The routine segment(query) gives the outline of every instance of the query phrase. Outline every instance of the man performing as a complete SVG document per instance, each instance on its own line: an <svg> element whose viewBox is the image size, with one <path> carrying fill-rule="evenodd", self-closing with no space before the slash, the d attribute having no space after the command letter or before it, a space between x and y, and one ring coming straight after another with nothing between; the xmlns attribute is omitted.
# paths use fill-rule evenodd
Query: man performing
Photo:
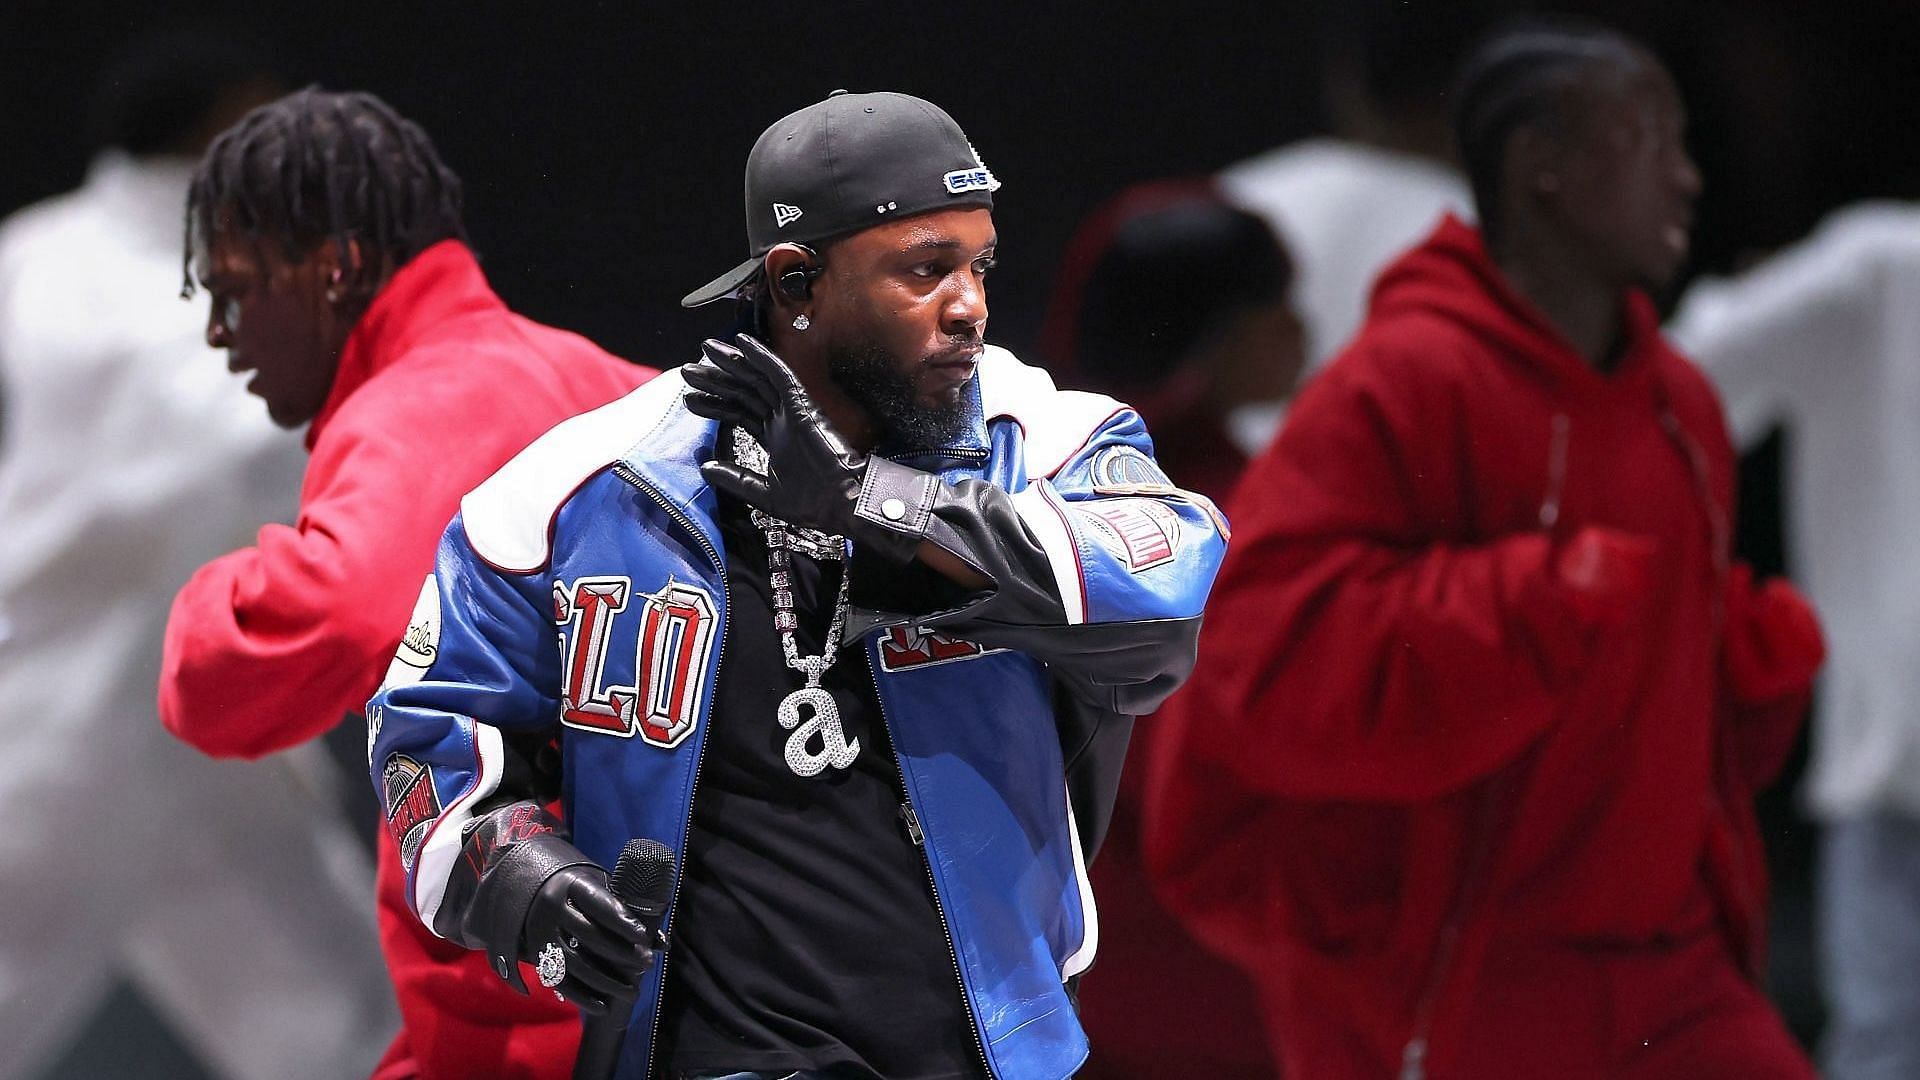
<svg viewBox="0 0 1920 1080"><path fill-rule="evenodd" d="M305 90L253 111L212 143L193 178L188 205L188 267L211 296L207 344L227 350L230 370L256 372L248 386L282 427L307 425L308 464L296 525L263 528L257 544L205 565L176 597L166 631L159 697L162 719L177 736L215 756L252 757L312 740L361 707L407 627L405 616L459 498L551 425L629 392L649 375L577 337L518 318L493 294L465 240L460 185L422 130L371 95ZM405 910L397 851L383 838L378 869L381 936L401 1006L403 1028L375 1077L560 1077L580 1033L576 1012L551 1001L529 1001L499 987L481 959L433 937Z"/></svg>
<svg viewBox="0 0 1920 1080"><path fill-rule="evenodd" d="M1289 299L1292 263L1265 219L1225 202L1209 181L1165 180L1130 187L1087 217L1070 241L1045 323L1042 346L1071 382L1127 399L1153 431L1156 462L1175 484L1216 499L1225 498L1249 460L1229 436L1229 418L1240 405L1285 399L1304 364L1301 324ZM1168 1062L1180 1062L1183 1073L1218 1080L1270 1080L1277 1072L1259 1021L1256 995L1244 974L1200 946L1152 895L1142 862L1139 825L1149 758L1156 754L1160 724L1148 717L1081 755L1071 779L1119 776L1105 837L1087 854L1103 927L1101 962L1078 986L1079 1017L1093 1048L1080 1080L1130 1080L1161 1075Z"/></svg>
<svg viewBox="0 0 1920 1080"><path fill-rule="evenodd" d="M683 301L746 298L757 334L704 345L704 359L545 437L465 499L412 619L413 635L369 711L375 784L391 806L418 916L444 937L490 954L502 976L520 986L515 959L538 962L542 983L592 1012L636 988L619 1076L1068 1077L1088 1050L1063 982L1091 963L1097 931L1064 773L1060 726L1081 712L1132 715L1154 709L1190 669L1202 603L1225 544L1212 504L1165 481L1137 413L1105 396L1057 391L1045 374L984 343L996 180L943 110L903 94L836 94L769 127L749 154L745 187L750 259ZM681 866L658 966L647 933L610 893L603 868L635 836L664 842ZM542 808L558 792L563 819Z"/></svg>
<svg viewBox="0 0 1920 1080"><path fill-rule="evenodd" d="M1664 287L1684 260L1699 177L1683 146L1683 113L1670 77L1642 47L1599 28L1552 24L1506 31L1469 62L1457 96L1460 140L1485 235L1451 219L1383 275L1357 342L1302 394L1279 439L1242 480L1240 543L1226 566L1193 688L1162 712L1174 747L1151 778L1147 852L1172 907L1258 978L1286 1076L1348 1078L1807 1078L1812 1070L1758 989L1766 878L1750 801L1788 751L1823 650L1812 612L1784 583L1757 584L1729 552L1734 460L1718 404L1702 375L1661 340L1648 290Z"/></svg>

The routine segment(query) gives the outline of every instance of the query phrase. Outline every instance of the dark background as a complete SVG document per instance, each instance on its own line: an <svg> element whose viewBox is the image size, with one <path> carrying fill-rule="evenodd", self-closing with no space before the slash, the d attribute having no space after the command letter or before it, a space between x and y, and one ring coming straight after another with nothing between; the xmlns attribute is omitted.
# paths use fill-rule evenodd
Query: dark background
<svg viewBox="0 0 1920 1080"><path fill-rule="evenodd" d="M0 214L78 184L90 153L86 105L104 60L128 42L162 28L214 24L246 34L268 46L291 82L375 91L425 127L467 185L470 232L496 287L516 310L588 334L619 354L661 366L680 362L726 313L680 311L677 297L744 257L740 170L751 141L771 121L838 88L903 90L938 101L960 121L1003 184L995 211L1003 245L992 293L993 339L1030 355L1064 243L1084 212L1135 180L1202 173L1325 127L1318 89L1324 45L1313 4L1205 2L1159 5L748 3L687 9L640 3L378 5L356 2L294 4L0 0ZM1920 193L1920 6L1903 0L1598 0L1543 7L1600 16L1649 42L1673 67L1693 115L1692 140L1706 179L1693 271L1729 269L1802 234L1829 208L1863 197ZM1803 1038L1817 1033L1821 1006L1812 987L1805 894L1815 830L1797 812L1788 782L1768 796L1763 815L1776 866L1775 992ZM1766 569L1791 563L1779 540L1778 438L1747 459L1741 546ZM107 1047L146 1043L136 1075L169 1075L162 1033L143 1034L140 1004L121 995L102 1014L122 1037L77 1050L56 1076L118 1074Z"/></svg>
<svg viewBox="0 0 1920 1080"><path fill-rule="evenodd" d="M84 169L86 100L103 59L136 35L200 19L246 32L270 45L293 81L372 90L421 123L468 186L471 232L497 288L517 310L585 333L622 355L661 365L683 359L716 316L679 312L677 298L744 256L740 170L753 139L772 120L837 88L903 90L936 100L957 118L1005 185L996 202L1003 251L993 294L994 338L1030 352L1062 246L1082 214L1132 180L1205 172L1321 128L1315 24L1310 4L1197 2L1161 5L750 3L689 9L644 3L496 4L273 3L179 0L160 5L110 0L9 0L0 6L0 148L0 212L76 185ZM1714 267L1796 237L1828 207L1859 196L1920 191L1920 7L1904 0L1653 0L1599 0L1546 7L1600 15L1651 42L1675 69L1694 114L1694 140L1709 186L1700 214L1699 265Z"/></svg>

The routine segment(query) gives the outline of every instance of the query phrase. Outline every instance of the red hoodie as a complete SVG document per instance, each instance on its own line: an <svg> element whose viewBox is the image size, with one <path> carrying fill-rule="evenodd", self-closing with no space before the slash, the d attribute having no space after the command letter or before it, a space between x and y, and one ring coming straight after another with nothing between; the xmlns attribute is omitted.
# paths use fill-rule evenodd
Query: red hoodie
<svg viewBox="0 0 1920 1080"><path fill-rule="evenodd" d="M306 437L311 454L295 526L267 525L256 546L226 555L201 568L176 597L166 631L159 694L160 717L172 733L214 757L255 757L306 742L364 708L394 653L442 534L463 495L555 423L620 397L654 373L618 359L578 336L513 315L492 291L469 249L448 240L421 253L395 273L357 323L343 350L330 396ZM402 1011L403 1029L376 1077L566 1077L579 1035L578 1013L544 994L524 998L490 973L484 956L435 937L407 909L396 848L384 829L379 832L378 894L381 934Z"/></svg>
<svg viewBox="0 0 1920 1080"><path fill-rule="evenodd" d="M1246 472L1229 513L1237 534L1210 600L1197 671L1160 717L1168 743L1151 778L1146 855L1168 902L1203 938L1257 976L1286 1074L1318 1080L1396 1076L1409 1055L1443 1078L1468 1040L1547 1038L1547 1032L1468 1032L1471 1003L1511 971L1487 962L1489 943L1610 949L1724 933L1747 971L1759 970L1765 879L1750 798L1788 752L1821 651L1808 609L1780 584L1759 590L1729 560L1734 461L1717 401L1702 375L1661 340L1652 303L1637 293L1625 298L1625 352L1612 374L1597 373L1498 274L1475 231L1452 219L1382 275L1362 334L1298 399L1279 438ZM1604 612L1569 588L1560 557L1569 540L1594 525L1642 539L1653 552L1642 586Z"/></svg>

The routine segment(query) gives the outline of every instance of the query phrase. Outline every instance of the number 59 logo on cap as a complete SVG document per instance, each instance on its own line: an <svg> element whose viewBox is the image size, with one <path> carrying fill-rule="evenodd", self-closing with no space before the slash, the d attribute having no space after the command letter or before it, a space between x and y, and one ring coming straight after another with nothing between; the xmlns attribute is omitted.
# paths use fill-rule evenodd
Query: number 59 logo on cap
<svg viewBox="0 0 1920 1080"><path fill-rule="evenodd" d="M984 167L948 172L943 178L946 189L950 194L959 194L972 190L983 190L992 191L996 186L991 172Z"/></svg>

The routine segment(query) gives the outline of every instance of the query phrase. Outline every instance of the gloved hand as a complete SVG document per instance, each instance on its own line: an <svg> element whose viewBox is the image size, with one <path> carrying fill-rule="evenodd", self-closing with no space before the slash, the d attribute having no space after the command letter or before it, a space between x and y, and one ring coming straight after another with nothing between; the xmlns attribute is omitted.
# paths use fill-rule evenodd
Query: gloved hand
<svg viewBox="0 0 1920 1080"><path fill-rule="evenodd" d="M1729 687L1739 700L1757 704L1773 702L1808 690L1827 653L1816 613L1788 582L1777 577L1755 587L1750 566L1741 563L1733 568L1728 585L1724 665Z"/></svg>
<svg viewBox="0 0 1920 1080"><path fill-rule="evenodd" d="M1650 538L1600 526L1584 526L1553 555L1553 576L1580 620L1588 626L1611 626L1623 621L1648 601L1652 591L1654 560L1658 545Z"/></svg>
<svg viewBox="0 0 1920 1080"><path fill-rule="evenodd" d="M768 469L764 477L734 463L710 461L700 467L708 484L788 523L844 536L902 563L910 559L923 536L936 478L862 453L850 447L813 403L801 383L784 362L751 335L737 335L737 348L711 338L702 344L704 359L682 369L692 391L684 398L688 408L699 415L736 424L753 436L768 453ZM887 482L877 496L874 481L883 476Z"/></svg>
<svg viewBox="0 0 1920 1080"><path fill-rule="evenodd" d="M657 937L609 889L607 872L589 863L564 867L550 875L538 889L527 912L519 946L519 957L539 971L544 986L556 972L564 976L551 988L565 1000L596 1016L605 1013L611 1000L633 1000L641 977L654 962Z"/></svg>

